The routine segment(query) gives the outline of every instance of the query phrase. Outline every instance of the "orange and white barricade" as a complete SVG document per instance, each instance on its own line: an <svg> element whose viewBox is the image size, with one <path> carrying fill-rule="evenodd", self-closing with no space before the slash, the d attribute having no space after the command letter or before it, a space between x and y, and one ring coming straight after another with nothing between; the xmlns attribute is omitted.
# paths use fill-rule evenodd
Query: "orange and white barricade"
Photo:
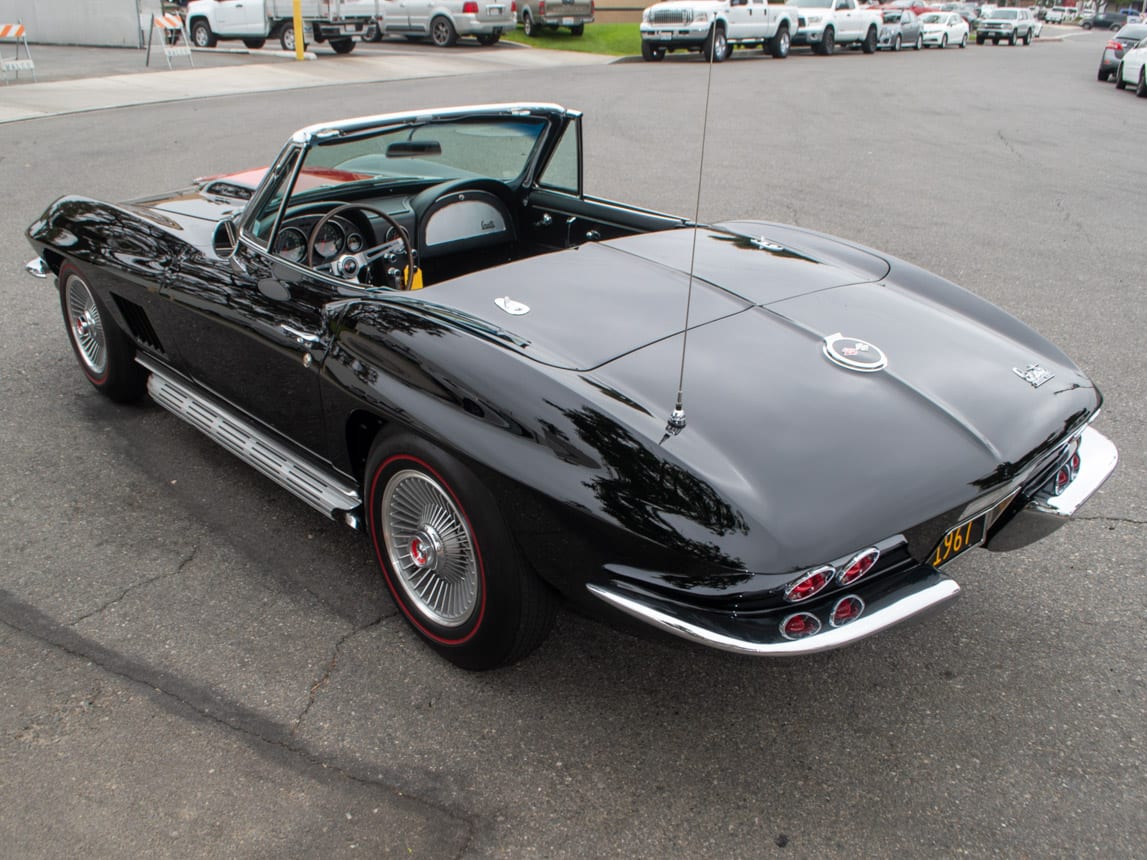
<svg viewBox="0 0 1147 860"><path fill-rule="evenodd" d="M152 26L149 32L145 65L149 65L152 39L157 29L160 33L164 53L169 69L172 68L171 57L186 56L191 66L195 67L191 51L189 35L186 29L184 20L179 14L167 14L155 15L152 19Z"/></svg>
<svg viewBox="0 0 1147 860"><path fill-rule="evenodd" d="M8 24L0 23L0 69L3 75L5 84L9 84L9 73L13 72L18 81L19 71L28 71L32 73L32 80L36 81L34 65L27 42L25 29L21 21L14 24ZM15 55L11 58L3 57L3 43L14 42L15 46ZM21 59L20 52L22 45L25 57Z"/></svg>

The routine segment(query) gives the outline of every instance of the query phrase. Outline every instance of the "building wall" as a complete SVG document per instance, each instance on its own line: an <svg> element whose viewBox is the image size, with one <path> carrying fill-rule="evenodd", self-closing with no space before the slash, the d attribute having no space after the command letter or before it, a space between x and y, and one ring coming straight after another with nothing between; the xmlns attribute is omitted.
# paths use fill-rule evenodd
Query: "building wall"
<svg viewBox="0 0 1147 860"><path fill-rule="evenodd" d="M160 12L161 0L0 0L0 23L14 23L19 20L24 24L29 42L36 43L136 47L140 45L140 15Z"/></svg>

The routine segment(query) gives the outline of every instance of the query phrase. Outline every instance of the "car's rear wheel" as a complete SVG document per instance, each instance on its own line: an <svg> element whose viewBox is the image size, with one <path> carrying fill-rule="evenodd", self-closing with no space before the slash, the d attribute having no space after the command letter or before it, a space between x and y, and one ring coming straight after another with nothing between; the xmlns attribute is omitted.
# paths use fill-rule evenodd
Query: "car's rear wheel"
<svg viewBox="0 0 1147 860"><path fill-rule="evenodd" d="M1123 76L1124 70L1123 63L1121 62L1118 67L1115 74L1115 84L1116 88L1122 90L1126 88L1126 82Z"/></svg>
<svg viewBox="0 0 1147 860"><path fill-rule="evenodd" d="M782 25L773 39L767 43L767 48L772 57L779 59L784 59L789 55L791 47L791 37L787 26Z"/></svg>
<svg viewBox="0 0 1147 860"><path fill-rule="evenodd" d="M664 47L658 46L648 41L642 40L642 56L644 61L651 62L659 62L664 59L666 51Z"/></svg>
<svg viewBox="0 0 1147 860"><path fill-rule="evenodd" d="M1111 74L1109 70L1105 70L1101 68L1097 73L1097 80L1101 82L1108 82Z"/></svg>
<svg viewBox="0 0 1147 860"><path fill-rule="evenodd" d="M118 326L80 271L71 264L64 264L59 275L61 308L71 344L83 372L91 384L104 395L117 402L131 402L139 399L145 391L147 373L134 361L135 349L131 341Z"/></svg>
<svg viewBox="0 0 1147 860"><path fill-rule="evenodd" d="M478 43L483 46L490 46L496 44L500 39L500 34L494 33L487 34L480 34L476 36Z"/></svg>
<svg viewBox="0 0 1147 860"><path fill-rule="evenodd" d="M542 643L551 628L557 605L552 591L525 565L490 491L467 466L443 450L413 435L398 434L382 436L372 449L365 475L368 527L382 573L393 598L412 627L427 644L456 665L471 670L493 669L522 659Z"/></svg>
<svg viewBox="0 0 1147 860"><path fill-rule="evenodd" d="M570 32L572 36L579 37L584 34L584 24L578 24L570 27Z"/></svg>
<svg viewBox="0 0 1147 860"><path fill-rule="evenodd" d="M539 36L541 32L541 27L537 25L528 9L523 12L523 29L526 36L531 38Z"/></svg>
<svg viewBox="0 0 1147 860"><path fill-rule="evenodd" d="M293 53L296 49L296 45L295 34L293 26L287 25L281 30L279 38L282 49ZM304 50L306 47L306 42L304 36Z"/></svg>
<svg viewBox="0 0 1147 860"><path fill-rule="evenodd" d="M914 45L914 50L921 50L923 46L923 42L922 35L918 33L916 41Z"/></svg>
<svg viewBox="0 0 1147 860"><path fill-rule="evenodd" d="M351 38L330 39L330 45L336 54L348 54L355 48L355 41Z"/></svg>
<svg viewBox="0 0 1147 860"><path fill-rule="evenodd" d="M977 45L984 45L986 41L986 37L977 35L976 40Z"/></svg>
<svg viewBox="0 0 1147 860"><path fill-rule="evenodd" d="M243 40L244 44L248 49L255 50L261 49L266 44L266 39L262 38L247 38Z"/></svg>
<svg viewBox="0 0 1147 860"><path fill-rule="evenodd" d="M432 43L439 47L452 47L457 43L458 39L457 31L449 18L440 15L434 18L431 22L430 29Z"/></svg>
<svg viewBox="0 0 1147 860"><path fill-rule="evenodd" d="M199 48L211 48L215 47L217 43L217 39L206 19L197 19L192 24L190 33L192 44Z"/></svg>
<svg viewBox="0 0 1147 860"><path fill-rule="evenodd" d="M1147 67L1141 67L1136 91L1136 95L1141 98L1147 98Z"/></svg>

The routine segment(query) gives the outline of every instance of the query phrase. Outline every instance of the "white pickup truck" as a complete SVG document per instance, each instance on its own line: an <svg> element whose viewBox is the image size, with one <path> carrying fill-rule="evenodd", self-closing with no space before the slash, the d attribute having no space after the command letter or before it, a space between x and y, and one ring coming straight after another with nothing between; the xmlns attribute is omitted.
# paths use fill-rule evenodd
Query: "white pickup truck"
<svg viewBox="0 0 1147 860"><path fill-rule="evenodd" d="M794 8L762 0L665 0L645 9L640 27L643 59L647 61L661 61L667 52L678 50L700 51L707 60L720 63L727 58L735 46L760 47L778 58L786 57L797 28L797 16Z"/></svg>
<svg viewBox="0 0 1147 860"><path fill-rule="evenodd" d="M792 5L799 11L799 28L792 39L793 45L809 45L815 53L826 55L834 53L837 44L859 44L865 53L876 53L879 33L882 22L881 10L858 4L857 0L793 0Z"/></svg>
<svg viewBox="0 0 1147 860"><path fill-rule="evenodd" d="M251 49L262 47L268 38L278 38L284 50L292 51L296 48L293 21L293 0L193 0L187 5L186 20L192 45L202 48L214 47L218 40L240 39ZM304 40L327 41L336 53L349 53L355 46L355 36L364 32L376 21L377 7L375 0L301 0Z"/></svg>

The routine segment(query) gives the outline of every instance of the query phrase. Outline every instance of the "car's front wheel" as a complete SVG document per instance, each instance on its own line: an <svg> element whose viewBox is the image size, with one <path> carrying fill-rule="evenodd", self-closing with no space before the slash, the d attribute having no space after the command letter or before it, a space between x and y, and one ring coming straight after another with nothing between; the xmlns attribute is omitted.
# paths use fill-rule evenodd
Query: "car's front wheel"
<svg viewBox="0 0 1147 860"><path fill-rule="evenodd" d="M1136 91L1136 95L1141 98L1147 98L1147 67L1141 67Z"/></svg>
<svg viewBox="0 0 1147 860"><path fill-rule="evenodd" d="M966 49L968 42L968 35L965 33L962 37L958 47L961 49Z"/></svg>
<svg viewBox="0 0 1147 860"><path fill-rule="evenodd" d="M1105 70L1100 68L1097 73L1097 80L1101 82L1108 82L1111 74L1109 70Z"/></svg>
<svg viewBox="0 0 1147 860"><path fill-rule="evenodd" d="M642 59L648 62L659 62L664 59L666 51L664 47L658 46L648 41L642 40Z"/></svg>
<svg viewBox="0 0 1147 860"><path fill-rule="evenodd" d="M818 46L814 43L813 48L816 53L827 56L833 54L835 47L835 36L833 28L830 27L825 29L822 39Z"/></svg>
<svg viewBox="0 0 1147 860"><path fill-rule="evenodd" d="M918 34L916 41L914 45L914 50L918 51L922 49L923 43L922 34Z"/></svg>
<svg viewBox="0 0 1147 860"><path fill-rule="evenodd" d="M83 372L91 384L104 395L117 402L131 402L139 399L145 391L147 374L134 360L135 348L128 336L120 329L79 269L70 264L63 264L59 276L61 308L71 344Z"/></svg>
<svg viewBox="0 0 1147 860"><path fill-rule="evenodd" d="M449 18L440 15L434 18L431 23L430 29L431 39L434 45L438 47L452 47L457 43L458 39L457 31Z"/></svg>
<svg viewBox="0 0 1147 860"><path fill-rule="evenodd" d="M524 32L527 37L533 38L539 36L541 32L541 28L534 20L529 10L524 10L522 19Z"/></svg>
<svg viewBox="0 0 1147 860"><path fill-rule="evenodd" d="M1126 88L1126 82L1123 75L1124 71L1123 63L1121 62L1118 67L1115 74L1115 84L1116 88L1122 90Z"/></svg>
<svg viewBox="0 0 1147 860"><path fill-rule="evenodd" d="M939 46L942 50L946 48L948 43L948 38L946 33L941 36L942 38Z"/></svg>
<svg viewBox="0 0 1147 860"><path fill-rule="evenodd" d="M863 53L868 54L873 54L877 51L878 37L876 27L870 27L861 46Z"/></svg>
<svg viewBox="0 0 1147 860"><path fill-rule="evenodd" d="M524 563L489 489L464 463L429 442L405 433L382 436L373 447L364 477L369 531L386 584L406 619L428 645L459 667L474 670L493 669L522 659L542 643L551 628L557 605L552 591Z"/></svg>

